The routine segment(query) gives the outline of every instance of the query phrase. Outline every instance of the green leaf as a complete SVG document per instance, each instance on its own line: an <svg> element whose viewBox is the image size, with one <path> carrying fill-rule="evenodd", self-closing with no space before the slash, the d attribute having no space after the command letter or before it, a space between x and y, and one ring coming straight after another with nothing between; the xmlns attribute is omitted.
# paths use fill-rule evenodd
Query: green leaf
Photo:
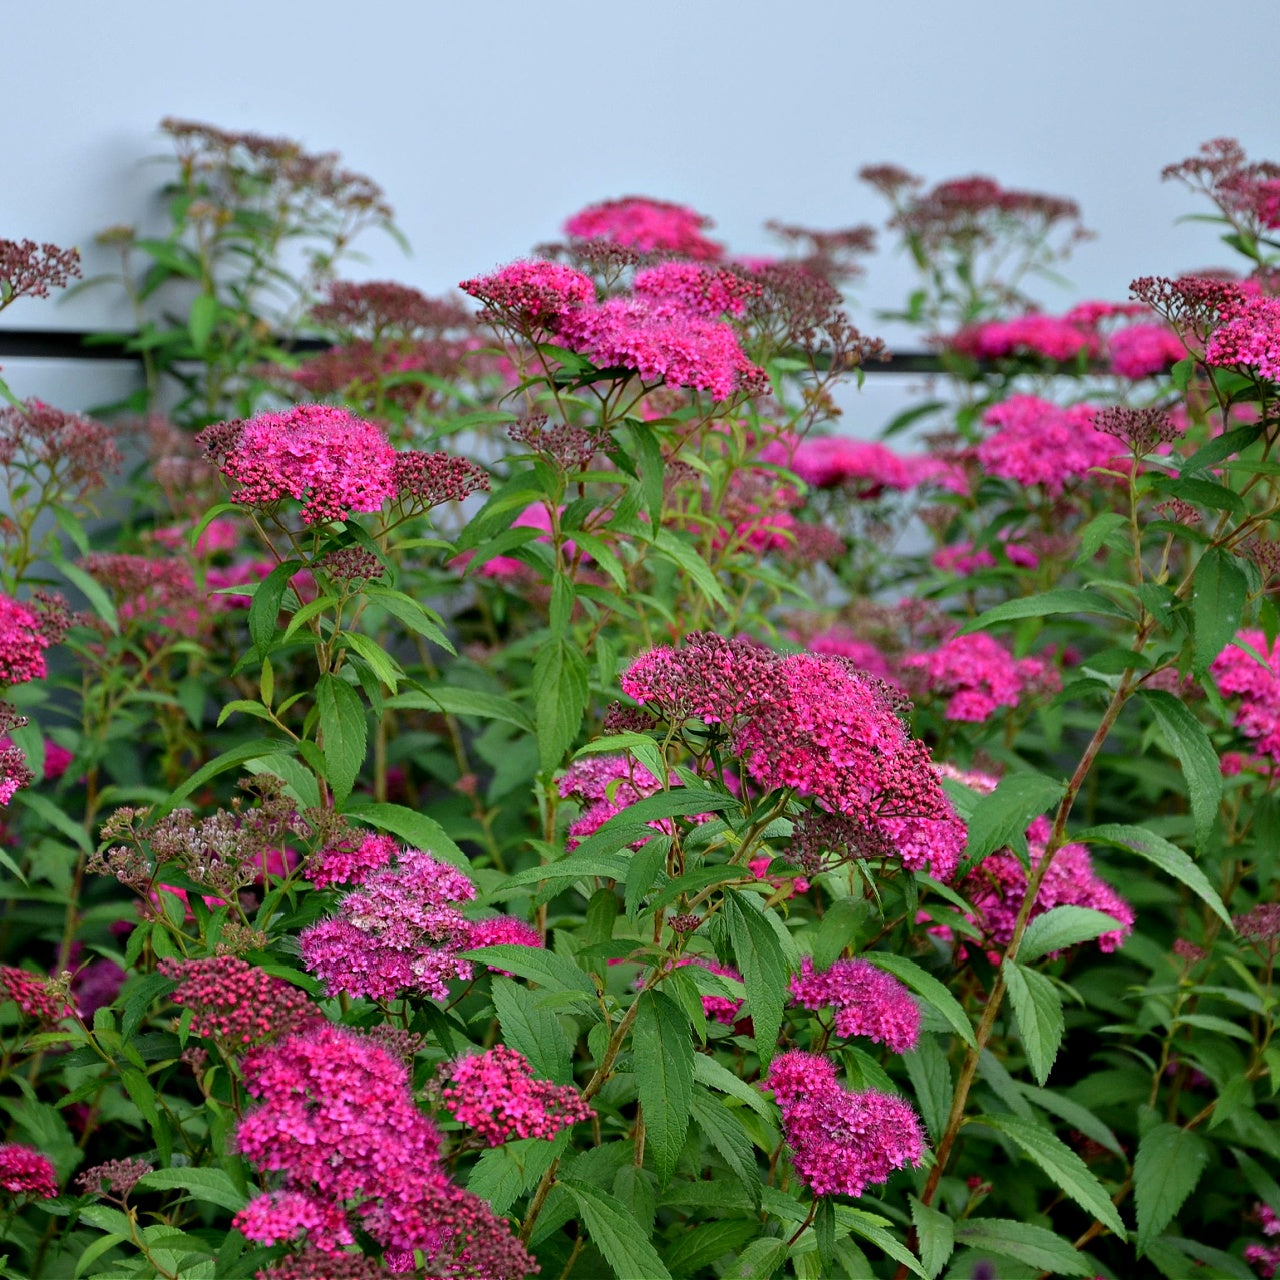
<svg viewBox="0 0 1280 1280"><path fill-rule="evenodd" d="M1212 440L1182 463L1180 470L1185 475L1193 471L1206 469L1219 461L1239 452L1260 438L1265 428L1259 424L1251 424L1228 432Z"/></svg>
<svg viewBox="0 0 1280 1280"><path fill-rule="evenodd" d="M762 1065L766 1067L775 1052L782 1023L783 1008L788 996L788 965L777 935L761 913L742 895L727 889L724 896L724 911L738 968L742 972L754 1028L756 1049Z"/></svg>
<svg viewBox="0 0 1280 1280"><path fill-rule="evenodd" d="M533 723L522 707L507 698L455 685L446 687L434 686L406 692L387 699L386 707L416 709L504 721L530 733L533 729Z"/></svg>
<svg viewBox="0 0 1280 1280"><path fill-rule="evenodd" d="M583 653L567 639L545 645L538 651L533 674L533 685L540 766L547 773L557 768L578 734L589 698L588 665Z"/></svg>
<svg viewBox="0 0 1280 1280"><path fill-rule="evenodd" d="M1169 1123L1160 1123L1141 1136L1134 1165L1134 1182L1137 1222L1136 1250L1141 1257L1149 1244L1160 1235L1196 1186L1208 1161L1208 1146L1198 1134Z"/></svg>
<svg viewBox="0 0 1280 1280"><path fill-rule="evenodd" d="M1039 1125L1012 1115L989 1115L970 1121L994 1129L1010 1138L1022 1151L1050 1177L1058 1188L1123 1240L1127 1237L1124 1224L1102 1185L1075 1153L1053 1134Z"/></svg>
<svg viewBox="0 0 1280 1280"><path fill-rule="evenodd" d="M705 1053L696 1053L694 1061L694 1079L700 1084L737 1099L765 1119L772 1119L772 1109L759 1092L726 1068L715 1058Z"/></svg>
<svg viewBox="0 0 1280 1280"><path fill-rule="evenodd" d="M418 811L399 804L384 802L360 801L348 805L345 810L346 816L368 824L376 829L398 836L411 846L464 869L470 868L470 860L436 820Z"/></svg>
<svg viewBox="0 0 1280 1280"><path fill-rule="evenodd" d="M1098 614L1111 617L1130 618L1130 612L1099 593L1081 589L1059 588L1026 597L1003 602L961 626L956 634L963 635L985 629L997 623L1025 618L1064 614Z"/></svg>
<svg viewBox="0 0 1280 1280"><path fill-rule="evenodd" d="M512 973L553 991L579 991L595 997L596 987L589 975L571 961L555 953L540 948L511 944L496 944L460 952L461 958L473 960L501 971Z"/></svg>
<svg viewBox="0 0 1280 1280"><path fill-rule="evenodd" d="M1051 952L1060 951L1084 941L1088 941L1108 932L1122 928L1122 923L1110 915L1093 909L1072 905L1064 905L1053 908L1032 920L1024 933L1018 953L1018 961L1025 964Z"/></svg>
<svg viewBox="0 0 1280 1280"><path fill-rule="evenodd" d="M722 588L710 567L691 544L665 527L659 527L651 543L682 569L707 598L727 613L733 612Z"/></svg>
<svg viewBox="0 0 1280 1280"><path fill-rule="evenodd" d="M1064 1031L1064 1018L1060 996L1052 981L1044 975L1017 963L1006 959L1001 968L1011 1001L1020 1038L1026 1051L1029 1065L1038 1083L1043 1086L1047 1080L1060 1047Z"/></svg>
<svg viewBox="0 0 1280 1280"><path fill-rule="evenodd" d="M640 994L638 1012L633 1031L634 1071L645 1124L645 1151L652 1156L660 1188L669 1183L684 1144L692 1111L694 1053L689 1020L678 1004L662 992L650 990Z"/></svg>
<svg viewBox="0 0 1280 1280"><path fill-rule="evenodd" d="M1102 512L1087 523L1080 532L1080 550L1074 563L1079 566L1091 561L1100 549L1117 530L1127 525L1128 521L1125 516L1115 512Z"/></svg>
<svg viewBox="0 0 1280 1280"><path fill-rule="evenodd" d="M451 654L455 654L456 650L441 628L439 617L403 592L374 584L366 584L362 592L371 602L395 617L413 632L422 636Z"/></svg>
<svg viewBox="0 0 1280 1280"><path fill-rule="evenodd" d="M1062 784L1038 773L1024 771L1011 774L1002 779L993 792L980 798L974 806L968 821L968 840L964 853L967 865L972 868L990 853L1006 846L1021 847L1025 852L1025 830L1032 820L1058 804L1062 794Z"/></svg>
<svg viewBox="0 0 1280 1280"><path fill-rule="evenodd" d="M116 609L109 596L99 582L79 566L68 562L57 549L53 547L48 554L48 559L88 600L95 613L108 627L113 634L120 634L120 625Z"/></svg>
<svg viewBox="0 0 1280 1280"><path fill-rule="evenodd" d="M364 706L352 686L339 677L326 673L317 681L317 701L323 753L329 782L336 802L340 805L348 798L365 759L367 744L367 726Z"/></svg>
<svg viewBox="0 0 1280 1280"><path fill-rule="evenodd" d="M920 1258L927 1276L932 1280L942 1269L953 1253L955 1242L955 1227L950 1217L929 1206L924 1205L915 1195L909 1197L913 1224L916 1228Z"/></svg>
<svg viewBox="0 0 1280 1280"><path fill-rule="evenodd" d="M923 1277L924 1273L918 1261L905 1246L889 1229L891 1225L887 1219L860 1209L842 1205L837 1208L836 1217L838 1227L842 1227L874 1243L887 1254L915 1274Z"/></svg>
<svg viewBox="0 0 1280 1280"><path fill-rule="evenodd" d="M571 1046L555 1014L542 1006L531 991L508 978L496 976L492 980L491 994L502 1034L502 1043L523 1054L539 1076L562 1085L572 1082Z"/></svg>
<svg viewBox="0 0 1280 1280"><path fill-rule="evenodd" d="M759 1235L759 1222L736 1217L701 1223L690 1228L686 1225L666 1252L665 1262L671 1274L682 1277L706 1274L710 1265L729 1254L737 1255L740 1249Z"/></svg>
<svg viewBox="0 0 1280 1280"><path fill-rule="evenodd" d="M945 985L912 960L889 952L864 952L861 958L892 974L919 995L936 1012L972 1047L976 1047L974 1032L967 1014Z"/></svg>
<svg viewBox="0 0 1280 1280"><path fill-rule="evenodd" d="M1061 1119L1116 1155L1123 1157L1124 1152L1114 1133L1088 1108L1073 1100L1049 1090L1026 1084L1020 1084L1016 1087L1026 1099Z"/></svg>
<svg viewBox="0 0 1280 1280"><path fill-rule="evenodd" d="M1194 822L1197 848L1206 842L1217 819L1223 784L1218 757L1202 724L1179 698L1163 690L1142 689L1139 695L1151 710L1170 747L1180 762L1187 785Z"/></svg>
<svg viewBox="0 0 1280 1280"><path fill-rule="evenodd" d="M275 567L254 589L248 615L248 627L251 639L259 658L265 658L270 649L282 603L284 593L291 579L304 567L301 561L289 560Z"/></svg>
<svg viewBox="0 0 1280 1280"><path fill-rule="evenodd" d="M992 1252L1053 1275L1090 1277L1095 1274L1095 1267L1066 1240L1045 1228L1012 1220L982 1217L969 1219L955 1226L955 1242L980 1252Z"/></svg>
<svg viewBox="0 0 1280 1280"><path fill-rule="evenodd" d="M60 806L38 792L23 789L16 793L15 798L24 807L32 811L43 821L67 837L75 845L87 854L92 852L92 843L88 834L82 824L77 822Z"/></svg>
<svg viewBox="0 0 1280 1280"><path fill-rule="evenodd" d="M901 1060L913 1087L922 1117L930 1136L935 1142L940 1139L945 1129L954 1090L951 1068L947 1058L933 1034L923 1034L914 1050L902 1055Z"/></svg>
<svg viewBox="0 0 1280 1280"><path fill-rule="evenodd" d="M1143 827L1125 824L1103 824L1075 833L1073 840L1083 843L1101 843L1129 850L1148 861L1189 888L1230 928L1231 918L1219 895L1202 871L1183 850Z"/></svg>
<svg viewBox="0 0 1280 1280"><path fill-rule="evenodd" d="M754 1147L735 1111L727 1107L703 1087L692 1091L692 1114L699 1127L741 1183L755 1206L759 1205L761 1194L761 1178Z"/></svg>
<svg viewBox="0 0 1280 1280"><path fill-rule="evenodd" d="M203 766L170 793L154 813L155 818L163 816L212 779L220 774L254 759L267 759L273 756L292 752L293 746L285 740L256 739L231 748Z"/></svg>
<svg viewBox="0 0 1280 1280"><path fill-rule="evenodd" d="M619 1200L590 1183L566 1177L557 1183L572 1196L577 1205L589 1237L620 1280L671 1280L670 1274L650 1242L648 1232L642 1228Z"/></svg>
<svg viewBox="0 0 1280 1280"><path fill-rule="evenodd" d="M1246 575L1235 557L1218 547L1210 547L1201 557L1194 570L1192 602L1194 625L1193 673L1202 679L1212 662L1232 640L1239 629L1248 590Z"/></svg>
<svg viewBox="0 0 1280 1280"><path fill-rule="evenodd" d="M774 1237L760 1237L753 1241L736 1259L731 1269L723 1273L727 1280L768 1280L786 1261L788 1254L788 1246L785 1240Z"/></svg>
<svg viewBox="0 0 1280 1280"><path fill-rule="evenodd" d="M138 1184L143 1190L168 1190L179 1189L188 1191L195 1200L213 1204L234 1212L244 1207L247 1202L245 1194L235 1187L227 1173L220 1169L191 1166L179 1168L161 1169L145 1174Z"/></svg>

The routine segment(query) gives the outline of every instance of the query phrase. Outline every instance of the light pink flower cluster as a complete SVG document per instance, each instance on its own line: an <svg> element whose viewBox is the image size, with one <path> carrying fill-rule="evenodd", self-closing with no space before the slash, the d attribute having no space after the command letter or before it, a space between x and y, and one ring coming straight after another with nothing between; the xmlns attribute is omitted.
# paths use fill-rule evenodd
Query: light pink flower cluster
<svg viewBox="0 0 1280 1280"><path fill-rule="evenodd" d="M1057 689L1061 685L1056 669L1036 657L1016 659L1006 648L988 634L980 632L951 638L930 652L905 656L900 662L901 669L919 676L918 682L926 692L950 696L945 711L946 718L954 721L985 722L1001 708L1014 708L1029 691L1040 692Z"/></svg>
<svg viewBox="0 0 1280 1280"><path fill-rule="evenodd" d="M0 1148L0 1190L14 1197L51 1198L58 1194L58 1178L53 1164L45 1155L31 1147L18 1144L2 1144Z"/></svg>
<svg viewBox="0 0 1280 1280"><path fill-rule="evenodd" d="M554 330L565 316L578 307L596 301L596 289L591 279L581 272L562 264L541 260L515 262L490 275L463 280L458 287L477 299L519 328L531 331Z"/></svg>
<svg viewBox="0 0 1280 1280"><path fill-rule="evenodd" d="M474 922L463 916L457 905L475 898L475 887L464 873L420 850L399 850L379 837L369 837L353 852L333 848L320 854L320 874L359 885L339 899L338 914L308 927L298 938L304 965L324 981L330 994L364 995L386 1000L406 991L446 1000L450 980L471 977L475 967L458 953L497 942L542 946L540 934L518 921L485 920Z"/></svg>
<svg viewBox="0 0 1280 1280"><path fill-rule="evenodd" d="M978 445L975 456L989 474L1012 479L1023 485L1042 485L1049 496L1060 495L1068 481L1085 476L1092 468L1109 466L1117 457L1116 440L1093 427L1094 409L1084 405L1064 408L1030 395L1016 395L986 411L984 422L998 430Z"/></svg>
<svg viewBox="0 0 1280 1280"><path fill-rule="evenodd" d="M774 1092L782 1117L783 1134L792 1151L795 1171L815 1196L834 1195L861 1196L868 1185L885 1182L896 1169L920 1164L926 1147L920 1120L911 1106L901 1098L873 1090L853 1093L840 1084L831 1059L795 1050L778 1056L772 1062L765 1085Z"/></svg>
<svg viewBox="0 0 1280 1280"><path fill-rule="evenodd" d="M309 879L318 887L327 887L336 884L360 884L372 873L389 865L399 854L399 846L393 838L385 835L369 835L357 842L341 842L321 849L308 861L306 870Z"/></svg>
<svg viewBox="0 0 1280 1280"><path fill-rule="evenodd" d="M7 595L0 594L0 684L10 686L44 678L47 672L44 653L51 643L42 626L40 618L30 609Z"/></svg>
<svg viewBox="0 0 1280 1280"><path fill-rule="evenodd" d="M1213 332L1205 346L1204 358L1208 365L1227 367L1239 366L1253 369L1270 381L1280 381L1280 297L1258 296L1243 300Z"/></svg>
<svg viewBox="0 0 1280 1280"><path fill-rule="evenodd" d="M268 412L242 423L228 423L206 429L199 438L235 487L231 499L249 506L265 507L290 498L301 502L304 521L309 524L346 519L350 512L375 512L398 493L395 475L396 453L377 426L333 405L303 404L282 412Z"/></svg>
<svg viewBox="0 0 1280 1280"><path fill-rule="evenodd" d="M566 847L571 850L582 840L593 834L608 820L640 799L652 795L661 790L661 783L643 765L626 755L592 755L573 762L557 784L560 797L576 799L582 803L582 811L569 827ZM652 824L657 829L663 829L661 822Z"/></svg>
<svg viewBox="0 0 1280 1280"><path fill-rule="evenodd" d="M699 261L714 261L723 257L723 246L703 236L703 229L711 225L711 220L687 207L646 197L629 196L593 205L572 216L564 225L565 234L578 239L600 240L644 253L664 252Z"/></svg>
<svg viewBox="0 0 1280 1280"><path fill-rule="evenodd" d="M1099 344L1097 335L1076 316L1058 317L1042 314L1030 314L1003 321L990 321L961 330L950 342L954 350L977 359L996 359L1014 356L1037 356L1057 362L1066 362L1081 356L1092 358L1098 354Z"/></svg>
<svg viewBox="0 0 1280 1280"><path fill-rule="evenodd" d="M159 972L179 982L172 1000L192 1012L191 1030L194 1035L214 1039L234 1052L294 1030L318 1015L304 991L231 954L183 960L169 959L160 961Z"/></svg>
<svg viewBox="0 0 1280 1280"><path fill-rule="evenodd" d="M863 500L876 498L886 490L906 491L940 476L940 464L931 458L900 456L879 442L857 440L845 437L812 437L800 441L795 447L790 463L791 470L808 484L818 489L845 488Z"/></svg>
<svg viewBox="0 0 1280 1280"><path fill-rule="evenodd" d="M1280 763L1280 674L1280 642L1269 649L1261 630L1244 630L1235 639L1252 647L1265 661L1265 666L1237 643L1229 644L1211 664L1210 670L1223 697L1241 699L1235 717L1235 725L1244 736L1253 742L1255 751Z"/></svg>
<svg viewBox="0 0 1280 1280"><path fill-rule="evenodd" d="M493 1148L513 1139L537 1138L550 1139L561 1130L595 1115L574 1087L535 1078L530 1062L520 1052L500 1044L484 1052L465 1056L444 1067L439 1074L441 1104L485 1143Z"/></svg>
<svg viewBox="0 0 1280 1280"><path fill-rule="evenodd" d="M1170 366L1187 356L1186 349L1174 331L1164 325L1140 324L1118 330L1109 337L1107 343L1107 355L1112 371L1123 377L1136 380L1165 372Z"/></svg>
<svg viewBox="0 0 1280 1280"><path fill-rule="evenodd" d="M660 302L672 302L685 311L710 318L717 318L726 314L736 317L745 315L749 301L762 296L762 286L729 269L709 267L697 263L670 261L636 272L633 283L634 294Z"/></svg>
<svg viewBox="0 0 1280 1280"><path fill-rule="evenodd" d="M795 1003L814 1012L828 1006L835 1009L834 1027L837 1034L844 1037L863 1035L897 1053L906 1053L918 1043L921 1016L919 1007L907 988L891 975L862 959L840 959L825 971L815 971L811 957L803 956L801 962L801 972L791 977L790 989Z"/></svg>
<svg viewBox="0 0 1280 1280"><path fill-rule="evenodd" d="M1056 906L1068 905L1088 907L1116 918L1120 927L1101 934L1097 940L1100 951L1114 952L1128 935L1136 918L1132 907L1096 874L1086 846L1070 842L1058 849L1040 887L1029 919L1033 919ZM1002 946L1011 940L1016 919L1026 894L1027 870L1012 852L998 852L989 856L967 877L960 889L975 906L977 920L993 943ZM1027 829L1031 866L1038 867L1044 855L1050 834L1049 820L1041 815Z"/></svg>
<svg viewBox="0 0 1280 1280"><path fill-rule="evenodd" d="M840 627L832 627L813 635L808 642L808 648L814 653L839 657L848 661L856 668L891 684L897 683L892 674L889 661L878 646Z"/></svg>
<svg viewBox="0 0 1280 1280"><path fill-rule="evenodd" d="M557 329L558 341L589 358L599 367L635 370L643 380L706 391L720 401L740 393L755 394L767 387L766 373L744 355L736 331L728 324L694 313L667 301L659 302L641 297L617 297L595 306L582 306L562 316Z"/></svg>
<svg viewBox="0 0 1280 1280"><path fill-rule="evenodd" d="M235 1132L238 1151L262 1169L281 1175L279 1190L254 1199L236 1217L233 1224L251 1239L265 1243L309 1235L309 1252L334 1253L350 1240L354 1221L389 1252L424 1250L430 1275L444 1277L483 1275L498 1280L517 1280L537 1268L530 1257L483 1201L451 1183L439 1164L440 1136L413 1102L406 1065L386 1048L350 1029L324 1023L247 1055L243 1069L246 1089L260 1104L246 1113ZM313 1273L325 1276L347 1274L336 1265Z"/></svg>
<svg viewBox="0 0 1280 1280"><path fill-rule="evenodd" d="M621 680L623 690L638 701L651 704L672 723L694 718L723 727L732 750L744 761L748 775L764 789L790 788L817 801L822 808L894 838L913 860L906 865L930 865L930 855L922 846L920 824L957 824L954 813L931 767L927 746L910 735L897 715L891 689L842 658L810 653L781 656L745 640L727 640L711 633L694 633L679 650L661 646L637 658Z"/></svg>

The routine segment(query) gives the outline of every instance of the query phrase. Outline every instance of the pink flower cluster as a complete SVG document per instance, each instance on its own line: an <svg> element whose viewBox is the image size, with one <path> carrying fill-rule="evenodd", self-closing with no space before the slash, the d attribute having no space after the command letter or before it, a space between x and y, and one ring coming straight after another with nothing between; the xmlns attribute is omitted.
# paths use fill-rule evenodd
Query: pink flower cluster
<svg viewBox="0 0 1280 1280"><path fill-rule="evenodd" d="M386 1000L408 992L446 1000L449 980L470 977L474 967L458 953L495 942L495 931L502 941L541 946L539 934L518 922L496 929L496 921L471 922L457 907L475 897L475 887L464 873L420 850L398 850L393 861L377 863L387 852L387 845L366 840L352 856L329 850L321 855L320 872L356 876L358 887L339 899L338 914L306 928L298 938L305 967L324 981L331 996L340 992Z"/></svg>
<svg viewBox="0 0 1280 1280"><path fill-rule="evenodd" d="M1246 1246L1243 1252L1244 1259L1256 1268L1264 1280L1270 1280L1280 1268L1280 1244L1265 1245L1256 1243ZM1271 1237L1280 1234L1280 1218L1267 1204L1259 1203L1255 1207L1255 1212L1265 1235Z"/></svg>
<svg viewBox="0 0 1280 1280"><path fill-rule="evenodd" d="M71 1013L64 996L53 988L48 978L16 967L0 965L0 1003L12 1001L24 1017L49 1026L56 1024Z"/></svg>
<svg viewBox="0 0 1280 1280"><path fill-rule="evenodd" d="M520 1052L500 1044L484 1052L465 1056L440 1070L440 1098L444 1107L491 1148L513 1139L537 1138L549 1139L562 1130L595 1114L572 1085L558 1085L536 1078L527 1059Z"/></svg>
<svg viewBox="0 0 1280 1280"><path fill-rule="evenodd" d="M317 1015L305 992L231 954L184 960L162 960L158 966L161 973L179 982L172 1000L192 1012L191 1027L192 1034L216 1040L234 1052L299 1028Z"/></svg>
<svg viewBox="0 0 1280 1280"><path fill-rule="evenodd" d="M0 1148L0 1190L13 1197L52 1198L58 1194L58 1178L52 1162L44 1155L33 1148L18 1144L2 1144Z"/></svg>
<svg viewBox="0 0 1280 1280"><path fill-rule="evenodd" d="M661 783L643 766L629 756L621 755L592 755L573 762L557 784L560 797L576 799L582 803L582 811L569 827L566 847L571 850L582 840L593 834L608 820L640 799L652 795L661 790ZM652 824L657 829L664 829L660 822Z"/></svg>
<svg viewBox="0 0 1280 1280"><path fill-rule="evenodd" d="M660 302L639 296L613 298L595 306L583 306L564 315L558 325L559 341L591 359L598 367L633 369L643 380L706 391L720 401L741 393L756 394L767 386L766 374L744 355L734 328L724 322L709 319L666 300Z"/></svg>
<svg viewBox="0 0 1280 1280"><path fill-rule="evenodd" d="M708 1018L726 1025L733 1026L739 1019L743 1002L723 995L702 995L703 1014ZM711 973L738 982L742 981L742 974L733 967L720 964L716 961L702 955L686 955L676 962L676 967L694 965Z"/></svg>
<svg viewBox="0 0 1280 1280"><path fill-rule="evenodd" d="M774 1058L767 1077L767 1087L773 1091L782 1114L782 1132L792 1151L795 1171L815 1196L834 1195L861 1196L868 1185L885 1182L897 1168L920 1165L926 1147L920 1120L909 1104L896 1096L872 1090L852 1093L839 1083L831 1059L794 1050Z"/></svg>
<svg viewBox="0 0 1280 1280"><path fill-rule="evenodd" d="M844 1037L863 1035L897 1053L906 1053L918 1043L921 1016L919 1007L907 988L891 975L862 959L840 959L825 971L815 971L811 957L803 956L801 962L801 973L792 976L790 987L795 1003L813 1012L829 1006L835 1009L834 1027L837 1034Z"/></svg>
<svg viewBox="0 0 1280 1280"><path fill-rule="evenodd" d="M694 633L679 650L661 646L639 657L621 679L622 690L638 701L650 704L674 723L693 717L724 728L732 750L744 761L748 775L764 789L790 788L815 800L827 811L845 816L893 838L908 866L932 865L934 843L940 863L952 863L954 838L938 844L936 826L960 826L931 766L927 746L910 735L897 715L889 687L840 658L806 652L781 656L745 640L729 641L711 633Z"/></svg>
<svg viewBox="0 0 1280 1280"><path fill-rule="evenodd" d="M1255 750L1275 762L1280 762L1280 674L1280 642L1269 649L1264 634L1259 630L1244 630L1236 638L1237 642L1226 647L1211 664L1210 670L1223 697L1241 699L1235 718L1235 725L1244 736L1253 742ZM1241 647L1241 643L1248 645L1265 660L1265 665Z"/></svg>
<svg viewBox="0 0 1280 1280"><path fill-rule="evenodd" d="M262 508L286 499L301 500L303 519L308 524L346 519L351 511L372 512L396 495L396 453L377 426L337 407L321 404L302 404L282 412L268 412L250 420L207 429L200 438L212 454L220 454L219 468L234 485L233 501Z"/></svg>
<svg viewBox="0 0 1280 1280"><path fill-rule="evenodd" d="M1187 355L1185 347L1174 331L1163 325L1139 324L1118 330L1109 337L1107 344L1107 354L1112 371L1123 377L1136 380L1162 373Z"/></svg>
<svg viewBox="0 0 1280 1280"><path fill-rule="evenodd" d="M1004 321L990 321L961 330L950 342L954 350L977 359L996 359L1014 356L1037 356L1057 362L1066 362L1081 356L1092 358L1098 354L1099 346L1098 336L1074 317L1058 317L1042 314L1029 314Z"/></svg>
<svg viewBox="0 0 1280 1280"><path fill-rule="evenodd" d="M372 873L385 867L395 860L399 852L399 846L393 838L383 835L368 835L357 843L353 841L327 846L313 855L306 867L308 878L318 887L327 887L336 884L360 884Z"/></svg>
<svg viewBox="0 0 1280 1280"><path fill-rule="evenodd" d="M42 626L40 618L30 609L7 595L0 594L0 684L10 686L44 678L47 672L44 653L51 643Z"/></svg>
<svg viewBox="0 0 1280 1280"><path fill-rule="evenodd" d="M1001 708L1014 708L1027 692L1043 692L1061 687L1058 674L1052 666L1037 658L1015 659L1007 649L985 632L950 638L932 652L904 656L899 665L907 672L918 673L923 689L935 694L950 695L945 712L946 718L954 721L985 722Z"/></svg>
<svg viewBox="0 0 1280 1280"><path fill-rule="evenodd" d="M309 1252L336 1253L351 1240L354 1221L390 1253L423 1249L430 1275L444 1277L484 1275L497 1280L517 1280L536 1268L530 1257L483 1201L451 1183L439 1164L440 1136L413 1102L407 1068L393 1052L352 1030L323 1023L246 1055L243 1066L246 1089L260 1104L246 1113L235 1132L238 1151L261 1168L280 1175L280 1189L256 1198L235 1216L234 1225L249 1238L266 1244L308 1235ZM315 1275L345 1274L336 1265Z"/></svg>
<svg viewBox="0 0 1280 1280"><path fill-rule="evenodd" d="M659 302L671 302L686 312L714 319L726 314L736 317L745 315L749 301L761 296L763 291L760 285L729 269L709 267L697 263L670 261L636 272L633 283L634 294Z"/></svg>
<svg viewBox="0 0 1280 1280"><path fill-rule="evenodd" d="M577 307L596 302L596 289L590 277L568 266L548 261L517 261L488 276L471 278L460 282L459 288L476 298L504 319L527 331L554 330L562 319Z"/></svg>
<svg viewBox="0 0 1280 1280"><path fill-rule="evenodd" d="M796 445L790 461L790 469L809 485L819 489L843 488L849 490L858 498L871 499L878 497L886 490L907 491L929 481L944 480L943 465L931 458L900 456L879 442L857 440L845 437L814 437L804 439Z"/></svg>
<svg viewBox="0 0 1280 1280"><path fill-rule="evenodd" d="M1272 381L1280 381L1280 297L1258 296L1245 299L1228 313L1206 343L1204 357L1208 365L1229 367L1240 366L1256 370L1263 377Z"/></svg>
<svg viewBox="0 0 1280 1280"><path fill-rule="evenodd" d="M703 236L703 229L711 225L710 220L689 208L672 203L639 196L628 196L587 207L567 220L563 229L569 236L579 239L603 241L644 253L664 252L699 261L714 261L723 257L723 246Z"/></svg>
<svg viewBox="0 0 1280 1280"><path fill-rule="evenodd" d="M1093 427L1094 409L1080 404L1066 409L1030 395L1016 395L986 411L984 422L998 430L978 445L975 456L989 474L1008 478L1027 486L1042 485L1049 496L1060 495L1068 481L1085 476L1092 468L1109 466L1117 457L1116 440Z"/></svg>
<svg viewBox="0 0 1280 1280"><path fill-rule="evenodd" d="M892 674L889 661L878 646L839 627L833 627L813 635L808 642L808 648L814 653L839 657L848 661L856 668L891 684L897 683Z"/></svg>
<svg viewBox="0 0 1280 1280"><path fill-rule="evenodd" d="M1040 886L1030 920L1055 907L1066 905L1087 907L1113 916L1120 925L1098 936L1098 947L1104 952L1112 952L1122 945L1136 918L1132 907L1096 874L1087 847L1071 842L1059 848ZM993 943L1002 947L1011 940L1015 922L1026 894L1027 870L1012 852L998 852L989 856L966 878L961 888L975 907L977 920ZM1027 829L1031 866L1038 867L1044 856L1050 833L1049 820L1041 815Z"/></svg>

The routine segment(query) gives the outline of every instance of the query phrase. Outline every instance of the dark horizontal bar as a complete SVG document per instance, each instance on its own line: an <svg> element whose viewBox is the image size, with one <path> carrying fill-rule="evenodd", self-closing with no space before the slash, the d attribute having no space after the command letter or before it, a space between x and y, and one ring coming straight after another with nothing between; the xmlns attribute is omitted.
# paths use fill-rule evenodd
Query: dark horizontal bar
<svg viewBox="0 0 1280 1280"><path fill-rule="evenodd" d="M127 349L130 335L66 329L0 329L0 358L54 359L98 361L141 361L141 353ZM883 360L871 360L861 367L868 373L939 373L946 372L938 355L924 352L895 352ZM317 352L327 349L332 343L316 338L297 338L287 339L276 337L277 345L298 352Z"/></svg>

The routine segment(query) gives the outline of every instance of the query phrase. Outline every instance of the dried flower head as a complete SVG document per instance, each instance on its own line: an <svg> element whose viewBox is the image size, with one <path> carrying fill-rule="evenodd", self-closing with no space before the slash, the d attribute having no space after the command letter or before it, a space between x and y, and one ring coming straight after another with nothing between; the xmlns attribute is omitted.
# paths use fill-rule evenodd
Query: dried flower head
<svg viewBox="0 0 1280 1280"><path fill-rule="evenodd" d="M422 512L446 502L460 502L474 492L488 491L491 477L483 468L467 459L444 452L401 451L394 455L392 480L398 501L406 512Z"/></svg>
<svg viewBox="0 0 1280 1280"><path fill-rule="evenodd" d="M0 408L0 467L11 473L41 474L42 481L57 488L64 501L83 501L88 493L103 486L107 475L119 469L123 459L109 428L83 415L65 412L36 399L29 399L23 403Z"/></svg>
<svg viewBox="0 0 1280 1280"><path fill-rule="evenodd" d="M120 1201L125 1199L143 1176L154 1171L154 1167L148 1162L133 1158L110 1160L89 1168L76 1178L76 1184L84 1192L91 1195L107 1195ZM106 1183L106 1191L103 1190L102 1183Z"/></svg>
<svg viewBox="0 0 1280 1280"><path fill-rule="evenodd" d="M71 279L81 277L80 256L76 249L62 249L50 243L41 244L28 240L13 240L0 238L0 310L20 297L48 297L51 290L64 288Z"/></svg>

